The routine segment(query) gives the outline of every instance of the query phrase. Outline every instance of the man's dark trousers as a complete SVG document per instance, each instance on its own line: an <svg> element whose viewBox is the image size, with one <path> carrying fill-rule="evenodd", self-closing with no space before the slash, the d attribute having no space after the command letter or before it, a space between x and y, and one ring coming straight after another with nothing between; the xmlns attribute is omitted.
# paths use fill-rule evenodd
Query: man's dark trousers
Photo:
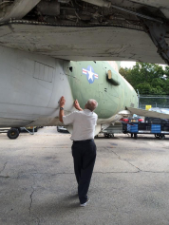
<svg viewBox="0 0 169 225"><path fill-rule="evenodd" d="M72 153L74 161L74 169L78 186L78 193L81 205L87 201L87 194L90 183L91 178L95 162L96 156L96 146L93 139L89 140L83 141L74 141L72 147Z"/></svg>

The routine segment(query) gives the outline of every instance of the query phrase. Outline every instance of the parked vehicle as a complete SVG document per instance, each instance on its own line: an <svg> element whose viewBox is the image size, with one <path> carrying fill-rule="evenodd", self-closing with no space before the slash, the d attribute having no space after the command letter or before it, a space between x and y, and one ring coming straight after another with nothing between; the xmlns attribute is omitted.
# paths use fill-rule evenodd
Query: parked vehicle
<svg viewBox="0 0 169 225"><path fill-rule="evenodd" d="M140 123L144 122L144 118L135 114L132 115L134 116L129 118L129 122L133 122Z"/></svg>
<svg viewBox="0 0 169 225"><path fill-rule="evenodd" d="M66 128L65 126L57 126L57 130L58 132L69 133L69 132Z"/></svg>
<svg viewBox="0 0 169 225"><path fill-rule="evenodd" d="M0 128L0 134L2 133L6 133L9 139L14 139L18 138L20 133L23 132L28 132L32 135L33 135L35 131L36 133L38 129L38 127L13 127L11 128Z"/></svg>

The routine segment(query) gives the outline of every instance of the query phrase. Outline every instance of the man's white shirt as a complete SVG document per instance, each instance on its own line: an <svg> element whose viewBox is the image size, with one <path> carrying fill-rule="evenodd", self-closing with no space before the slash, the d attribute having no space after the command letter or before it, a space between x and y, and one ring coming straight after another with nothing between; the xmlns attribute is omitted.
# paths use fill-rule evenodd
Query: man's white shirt
<svg viewBox="0 0 169 225"><path fill-rule="evenodd" d="M98 117L96 113L91 111L87 109L82 110L84 111L75 111L68 115L64 116L63 117L63 121L64 125L72 124L73 126L73 131L71 137L72 140L77 141L83 140L94 139L95 131L95 125L96 127Z"/></svg>

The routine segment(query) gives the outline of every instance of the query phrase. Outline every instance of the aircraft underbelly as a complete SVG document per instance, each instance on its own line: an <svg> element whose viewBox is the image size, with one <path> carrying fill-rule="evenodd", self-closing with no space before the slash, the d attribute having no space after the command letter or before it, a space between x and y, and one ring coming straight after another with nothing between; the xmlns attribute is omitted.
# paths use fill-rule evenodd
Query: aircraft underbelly
<svg viewBox="0 0 169 225"><path fill-rule="evenodd" d="M126 27L119 27L115 26L109 27L66 27L38 24L38 26L32 23L26 24L22 21L23 24L17 24L17 22L10 22L10 26L6 25L1 26L0 35L0 45L11 48L18 49L51 56L57 58L76 61L85 61L95 60L97 61L114 60L118 61L123 60L127 60L144 61L154 63L164 63L163 59L159 55L156 48L148 35L143 31L142 27L130 27L129 25Z"/></svg>

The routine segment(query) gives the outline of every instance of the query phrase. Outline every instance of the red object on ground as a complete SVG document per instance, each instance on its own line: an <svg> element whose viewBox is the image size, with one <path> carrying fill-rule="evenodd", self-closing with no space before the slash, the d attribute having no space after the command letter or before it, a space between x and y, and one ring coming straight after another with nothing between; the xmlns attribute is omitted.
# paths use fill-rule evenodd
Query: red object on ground
<svg viewBox="0 0 169 225"><path fill-rule="evenodd" d="M129 122L129 119L127 118L122 118L121 121L123 122L127 122L125 123Z"/></svg>

